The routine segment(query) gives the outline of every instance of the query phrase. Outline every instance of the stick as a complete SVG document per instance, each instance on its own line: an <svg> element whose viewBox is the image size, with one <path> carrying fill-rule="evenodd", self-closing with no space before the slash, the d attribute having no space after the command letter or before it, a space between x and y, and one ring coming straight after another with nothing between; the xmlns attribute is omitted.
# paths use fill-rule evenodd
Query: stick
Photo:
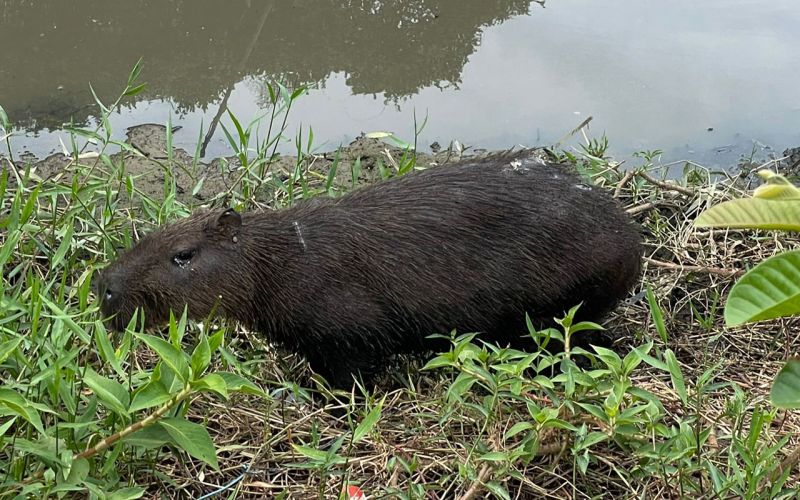
<svg viewBox="0 0 800 500"><path fill-rule="evenodd" d="M638 171L636 175L638 175L649 182L661 188L666 190L670 190L678 192L690 197L695 196L695 192L688 188L681 186L677 184L658 180L654 178L642 171Z"/></svg>
<svg viewBox="0 0 800 500"><path fill-rule="evenodd" d="M744 274L744 270L727 269L703 266L685 265L666 262L645 257L643 260L648 263L655 266L667 269L685 272L696 272L712 274L729 277L737 276Z"/></svg>
<svg viewBox="0 0 800 500"><path fill-rule="evenodd" d="M613 197L618 199L620 195L623 188L637 173L633 170L629 170L625 175L619 182L614 192Z"/></svg>
<svg viewBox="0 0 800 500"><path fill-rule="evenodd" d="M593 118L592 116L589 116L577 127L568 133L560 139L553 145L551 149L554 149L561 145L562 143L574 135L585 127L589 124Z"/></svg>

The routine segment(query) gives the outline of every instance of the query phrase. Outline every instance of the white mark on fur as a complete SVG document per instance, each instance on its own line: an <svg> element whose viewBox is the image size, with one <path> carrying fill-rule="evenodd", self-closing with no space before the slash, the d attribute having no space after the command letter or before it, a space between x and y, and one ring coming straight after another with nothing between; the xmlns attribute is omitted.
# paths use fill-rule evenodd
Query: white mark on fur
<svg viewBox="0 0 800 500"><path fill-rule="evenodd" d="M293 224L295 228L299 241L303 248L303 252L307 251L307 247L306 243L302 234L302 231L300 225L297 221L294 221Z"/></svg>
<svg viewBox="0 0 800 500"><path fill-rule="evenodd" d="M514 160L509 163L509 165L513 171L526 172L530 169L528 165L524 162L519 160Z"/></svg>
<svg viewBox="0 0 800 500"><path fill-rule="evenodd" d="M573 187L580 190L589 191L592 189L591 187L583 184L575 184Z"/></svg>

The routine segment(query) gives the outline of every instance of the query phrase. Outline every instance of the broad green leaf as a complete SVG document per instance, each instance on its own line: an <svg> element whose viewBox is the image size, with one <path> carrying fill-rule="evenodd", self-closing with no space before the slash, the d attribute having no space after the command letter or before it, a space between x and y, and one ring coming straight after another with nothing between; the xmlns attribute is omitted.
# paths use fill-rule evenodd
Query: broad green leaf
<svg viewBox="0 0 800 500"><path fill-rule="evenodd" d="M783 367L778 374L771 388L770 397L772 404L780 408L789 409L793 409L800 408L800 359L790 359Z"/></svg>
<svg viewBox="0 0 800 500"><path fill-rule="evenodd" d="M181 343L186 330L188 306L185 305L179 320L175 318L173 311L170 311L169 329L169 338L171 343L176 349L180 349Z"/></svg>
<svg viewBox="0 0 800 500"><path fill-rule="evenodd" d="M207 431L203 426L193 423L181 418L168 418L159 421L159 425L165 428L176 444L190 455L211 465L215 470L219 470L215 449L212 441Z"/></svg>
<svg viewBox="0 0 800 500"><path fill-rule="evenodd" d="M87 367L84 376L84 381L87 385L107 407L113 410L120 415L128 415L129 395L124 386L117 382L102 376L92 369Z"/></svg>
<svg viewBox="0 0 800 500"><path fill-rule="evenodd" d="M291 96L291 100L295 100L298 97L306 92L306 90L307 90L305 86L300 86L292 92Z"/></svg>
<svg viewBox="0 0 800 500"><path fill-rule="evenodd" d="M82 457L73 461L70 467L67 479L67 483L74 484L78 484L84 481L90 472L90 465L88 461Z"/></svg>
<svg viewBox="0 0 800 500"><path fill-rule="evenodd" d="M749 271L733 286L729 294L724 310L725 323L729 326L740 325L744 323L789 316L800 313L800 249L776 255L765 260Z"/></svg>
<svg viewBox="0 0 800 500"><path fill-rule="evenodd" d="M224 334L225 330L221 329L212 335L208 338L209 348L212 353L216 351L222 345L224 338Z"/></svg>
<svg viewBox="0 0 800 500"><path fill-rule="evenodd" d="M590 447L595 444L608 440L609 437L606 433L594 431L589 433L580 443L575 449L576 452L586 449Z"/></svg>
<svg viewBox="0 0 800 500"><path fill-rule="evenodd" d="M145 488L135 487L126 487L112 492L106 496L107 500L133 500L141 498L146 492Z"/></svg>
<svg viewBox="0 0 800 500"><path fill-rule="evenodd" d="M478 380L473 376L462 371L456 378L456 380L452 383L447 392L447 401L450 402L460 401L463 394L470 390L472 386Z"/></svg>
<svg viewBox="0 0 800 500"><path fill-rule="evenodd" d="M578 402L577 404L582 408L591 414L595 417L602 422L607 422L609 418L605 411L599 406L594 404L586 403L582 403Z"/></svg>
<svg viewBox="0 0 800 500"><path fill-rule="evenodd" d="M533 423L529 422L523 422L518 422L513 425L506 433L504 437L505 441L509 439L515 435L521 432L533 429L535 427Z"/></svg>
<svg viewBox="0 0 800 500"><path fill-rule="evenodd" d="M582 331L586 330L597 331L601 331L605 328L596 323L588 321L583 321L570 326L570 333L573 334Z"/></svg>
<svg viewBox="0 0 800 500"><path fill-rule="evenodd" d="M211 351L207 336L205 334L201 334L200 339L191 356L190 362L194 379L201 376L208 366L211 359Z"/></svg>
<svg viewBox="0 0 800 500"><path fill-rule="evenodd" d="M630 351L623 359L623 373L626 375L630 374L644 359L643 356L648 354L654 343L651 341Z"/></svg>
<svg viewBox="0 0 800 500"><path fill-rule="evenodd" d="M379 420L380 418L383 404L383 400L375 406L355 429L353 435L353 443L359 442L364 436L368 434Z"/></svg>
<svg viewBox="0 0 800 500"><path fill-rule="evenodd" d="M227 400L228 396L228 388L226 382L223 377L218 374L213 373L193 382L192 385L195 389L213 391L220 395Z"/></svg>
<svg viewBox="0 0 800 500"><path fill-rule="evenodd" d="M0 388L0 414L14 414L26 420L39 432L43 434L45 433L38 413L35 408L31 406L30 402L21 395L10 389Z"/></svg>
<svg viewBox="0 0 800 500"><path fill-rule="evenodd" d="M0 343L0 363L4 362L7 357L16 350L23 340L22 337L21 337Z"/></svg>
<svg viewBox="0 0 800 500"><path fill-rule="evenodd" d="M178 378L184 383L187 381L189 373L189 366L183 353L168 342L160 338L151 335L135 332L134 335L148 345L152 350L156 352L164 363L171 368Z"/></svg>
<svg viewBox="0 0 800 500"><path fill-rule="evenodd" d="M455 364L449 356L445 354L436 357L430 360L423 366L421 370L430 370L443 367L450 366Z"/></svg>
<svg viewBox="0 0 800 500"><path fill-rule="evenodd" d="M604 363L616 373L620 373L622 365L622 361L618 354L612 350L597 346L592 346L593 348Z"/></svg>
<svg viewBox="0 0 800 500"><path fill-rule="evenodd" d="M697 227L720 228L800 231L800 201L792 200L755 198L742 198L724 202L710 208L698 216L694 224Z"/></svg>
<svg viewBox="0 0 800 500"><path fill-rule="evenodd" d="M129 410L131 412L135 412L144 409L164 404L172 398L172 396L160 380L152 380L143 387L137 390L133 397Z"/></svg>
<svg viewBox="0 0 800 500"><path fill-rule="evenodd" d="M124 93L125 96L134 96L136 95L145 89L146 85L146 83L142 83L134 87L127 89Z"/></svg>
<svg viewBox="0 0 800 500"><path fill-rule="evenodd" d="M158 449L171 441L169 433L163 427L156 425L151 425L123 438L123 442L134 446L138 446L147 449Z"/></svg>
<svg viewBox="0 0 800 500"><path fill-rule="evenodd" d="M252 382L238 375L228 372L217 372L216 374L222 377L225 382L229 392L241 392L247 394L251 394L267 398L267 394Z"/></svg>

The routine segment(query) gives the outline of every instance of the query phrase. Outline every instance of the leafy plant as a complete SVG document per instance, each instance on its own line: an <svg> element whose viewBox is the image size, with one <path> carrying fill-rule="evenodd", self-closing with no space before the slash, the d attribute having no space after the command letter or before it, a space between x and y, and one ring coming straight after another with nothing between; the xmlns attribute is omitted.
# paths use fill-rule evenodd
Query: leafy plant
<svg viewBox="0 0 800 500"><path fill-rule="evenodd" d="M164 201L156 203L137 190L134 177L126 173L125 156L144 157L129 144L113 139L109 115L117 110L124 98L141 91L145 85L137 83L142 64L136 63L120 96L109 107L94 95L101 116L96 130L68 128L72 150L64 152L70 163L63 169L68 181L41 180L29 165L18 169L9 150L0 171L0 402L0 497L62 496L71 491L86 491L98 498L140 498L145 490L134 483L128 466L152 461L166 450L193 457L215 470L218 466L215 448L205 424L186 417L190 401L211 397L227 399L235 392L267 397L259 387L240 375L220 368L217 354L225 354L224 327L208 332L190 325L185 316L170 319L168 340L145 333L137 327L135 316L121 336L108 333L90 296L92 275L98 263L130 240L122 219L118 194L124 191L152 221L162 221L188 212L188 208L177 201L171 152L164 165L153 159L165 171ZM0 120L7 140L12 125L3 111ZM190 350L183 346L191 331L196 344ZM124 154L112 155L109 150L115 146ZM167 150L172 150L168 127Z"/></svg>
<svg viewBox="0 0 800 500"><path fill-rule="evenodd" d="M751 322L800 315L800 250L781 252L765 260L747 272L731 289L724 310L725 323L729 326L736 326ZM789 182L785 177L767 170L763 170L758 173L766 182L755 190L752 197L730 200L710 208L698 216L695 222L696 227L800 231L800 190ZM777 377L771 391L771 401L777 406L785 408L800 408L800 379L796 375L800 370L800 360L789 360Z"/></svg>

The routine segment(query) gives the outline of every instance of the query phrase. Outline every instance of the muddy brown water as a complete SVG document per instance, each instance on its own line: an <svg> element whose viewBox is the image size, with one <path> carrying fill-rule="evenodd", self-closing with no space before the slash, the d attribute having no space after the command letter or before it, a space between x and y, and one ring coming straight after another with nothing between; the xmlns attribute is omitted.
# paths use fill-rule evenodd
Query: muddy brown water
<svg viewBox="0 0 800 500"><path fill-rule="evenodd" d="M362 132L389 130L408 140L413 136L413 113L429 119L419 139L423 150L434 141L444 145L453 140L485 149L552 144L588 116L595 117L587 131L593 138L607 133L614 153L624 160L635 150L662 148L666 159L693 159L707 164L727 166L754 149L762 157L800 144L800 109L796 81L800 58L800 8L795 0L754 1L548 0L544 5L528 0L294 1L206 0L153 2L110 0L72 2L15 0L0 4L0 102L17 128L12 141L15 153L29 151L41 158L59 150L65 121L92 126L98 114L88 84L107 102L119 92L134 61L143 56L146 91L130 99L112 119L114 137L123 138L129 126L172 121L183 128L175 134L175 145L194 152L202 123L205 131L226 106L244 121L268 110L264 81L280 80L288 86L309 85L310 94L299 99L289 118L288 138L312 126L318 150L327 151L351 142ZM223 114L207 146L206 159L232 154L219 127L232 125ZM288 139L279 151L290 154L295 146Z"/></svg>

